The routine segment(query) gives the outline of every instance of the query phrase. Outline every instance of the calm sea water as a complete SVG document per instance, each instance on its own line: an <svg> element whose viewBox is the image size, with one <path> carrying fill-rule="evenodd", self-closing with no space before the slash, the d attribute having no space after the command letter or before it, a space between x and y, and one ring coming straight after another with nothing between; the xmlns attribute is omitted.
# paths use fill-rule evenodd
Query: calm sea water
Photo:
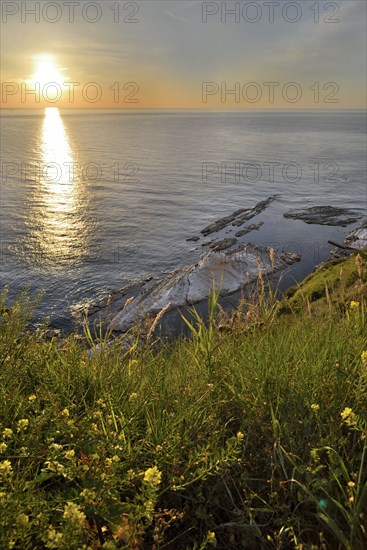
<svg viewBox="0 0 367 550"><path fill-rule="evenodd" d="M366 215L366 115L364 111L332 112L251 112L246 113L71 111L48 110L39 112L21 111L4 111L1 117L2 168L1 191L1 285L9 285L12 298L25 286L33 292L44 288L46 295L38 313L49 315L54 326L66 326L70 318L70 308L75 303L98 296L107 290L117 289L135 278L165 272L196 260L203 253L201 243L186 242L187 238L199 234L202 228L219 218L275 194L280 196L266 211L251 222L265 221L261 230L250 233L246 239L302 253L302 260L291 272L290 278L299 279L311 271L315 265L327 257L331 247L327 243L328 238L340 241L354 226L341 228L312 225L283 218L283 213L291 208L318 205L346 206Z"/></svg>

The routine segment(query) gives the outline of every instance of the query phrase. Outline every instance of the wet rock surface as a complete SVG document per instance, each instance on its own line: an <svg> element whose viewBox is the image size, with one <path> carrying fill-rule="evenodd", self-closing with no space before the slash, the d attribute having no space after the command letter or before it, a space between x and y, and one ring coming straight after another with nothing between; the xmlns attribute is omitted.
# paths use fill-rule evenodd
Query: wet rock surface
<svg viewBox="0 0 367 550"><path fill-rule="evenodd" d="M367 248L367 219L362 222L352 231L347 235L343 243L337 243L333 241L329 241L330 244L337 245L331 252L331 257L338 258L347 257L355 251L362 250Z"/></svg>
<svg viewBox="0 0 367 550"><path fill-rule="evenodd" d="M226 238L224 239L219 241L213 242L213 243L209 245L209 248L214 250L215 251L221 251L229 248L236 244L237 240L238 239L232 238Z"/></svg>
<svg viewBox="0 0 367 550"><path fill-rule="evenodd" d="M261 229L260 228L264 223L265 222L261 222L257 224L252 224L243 228L243 229L235 233L235 237L239 238L246 235L252 231L257 230Z"/></svg>
<svg viewBox="0 0 367 550"><path fill-rule="evenodd" d="M196 250L207 250L198 261L175 271L164 272L160 276L137 279L124 287L107 293L98 300L80 305L76 316L87 318L90 325L98 321L116 332L125 332L166 308L164 318L170 319L171 326L180 317L177 308L188 306L195 303L198 308L206 302L214 280L217 289L221 287L221 297L229 297L252 286L258 277L259 263L264 276L285 270L289 273L297 267L288 268L301 259L299 255L274 251L273 265L269 255L270 248L260 245L246 242L243 238L252 231L258 230L264 225L264 221L237 228L253 217L263 212L278 196L272 196L250 208L241 208L209 225L201 231L201 236L191 236L185 240L197 243L205 236L210 236L206 242L200 242ZM282 215L286 218L301 220L305 223L343 227L360 219L361 215L349 209L329 206L315 206L291 210ZM338 256L351 254L353 250L367 247L367 219L348 235L343 244L331 241L332 245L340 247L330 254Z"/></svg>
<svg viewBox="0 0 367 550"><path fill-rule="evenodd" d="M358 249L363 249L367 247L367 218L345 238L345 243L350 245Z"/></svg>
<svg viewBox="0 0 367 550"><path fill-rule="evenodd" d="M256 204L254 207L246 209L241 209L237 210L230 215L220 219L204 228L201 232L205 237L211 234L219 231L225 228L231 224L234 226L240 226L257 215L263 212L278 196L274 195Z"/></svg>
<svg viewBox="0 0 367 550"><path fill-rule="evenodd" d="M352 210L344 208L329 206L314 206L309 208L293 209L283 214L285 218L296 220L301 220L308 224L313 224L335 226L346 227L346 226L357 222L362 216L358 213Z"/></svg>
<svg viewBox="0 0 367 550"><path fill-rule="evenodd" d="M84 319L88 318L88 320L94 322L92 321L98 318L102 312L103 318L107 320L113 316L130 300L136 295L140 293L153 279L152 277L141 279L137 279L131 282L127 285L117 290L112 290L100 298L92 301L88 300L84 302L75 305L72 311L73 317L80 323Z"/></svg>
<svg viewBox="0 0 367 550"><path fill-rule="evenodd" d="M241 243L223 251L210 251L201 258L198 263L186 266L163 277L146 284L142 292L127 303L123 309L111 320L109 328L115 331L125 332L132 326L143 321L149 314L156 314L164 309L169 310L177 307L190 305L205 300L214 284L216 289L221 291L222 295L230 294L251 283L257 279L260 267L264 276L286 268L297 260L295 255L285 254L279 255L275 253L271 259L270 248L250 243Z"/></svg>
<svg viewBox="0 0 367 550"><path fill-rule="evenodd" d="M301 256L300 254L292 253L284 253L284 252L280 255L280 259L285 262L289 266L296 262L300 261L301 260Z"/></svg>

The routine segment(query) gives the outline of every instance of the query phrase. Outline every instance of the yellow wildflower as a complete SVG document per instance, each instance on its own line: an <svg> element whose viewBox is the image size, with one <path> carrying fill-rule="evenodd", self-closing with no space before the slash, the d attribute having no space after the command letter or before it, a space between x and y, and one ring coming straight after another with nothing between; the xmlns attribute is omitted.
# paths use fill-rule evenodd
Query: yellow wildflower
<svg viewBox="0 0 367 550"><path fill-rule="evenodd" d="M355 487L355 482L351 481L349 481L348 484L348 486L352 488Z"/></svg>
<svg viewBox="0 0 367 550"><path fill-rule="evenodd" d="M343 420L344 420L350 416L353 412L351 408L347 407L341 412L341 416Z"/></svg>
<svg viewBox="0 0 367 550"><path fill-rule="evenodd" d="M217 542L216 537L214 532L209 532L207 536L207 540L208 544L212 544L212 545L216 546Z"/></svg>
<svg viewBox="0 0 367 550"><path fill-rule="evenodd" d="M0 443L0 453L1 453L5 452L8 446L5 442L1 442L3 443Z"/></svg>
<svg viewBox="0 0 367 550"><path fill-rule="evenodd" d="M84 489L80 494L81 498L90 503L91 503L95 500L97 496L94 490L88 489Z"/></svg>
<svg viewBox="0 0 367 550"><path fill-rule="evenodd" d="M19 432L27 429L29 424L29 420L27 419L20 419L18 422L17 427L17 431Z"/></svg>
<svg viewBox="0 0 367 550"><path fill-rule="evenodd" d="M50 526L48 530L48 536L46 546L50 549L58 549L60 546L63 535L62 533L58 533L54 528Z"/></svg>
<svg viewBox="0 0 367 550"><path fill-rule="evenodd" d="M311 406L311 410L316 413L319 411L320 407L318 404L314 403Z"/></svg>
<svg viewBox="0 0 367 550"><path fill-rule="evenodd" d="M75 456L75 451L73 450L66 450L64 454L65 458L70 459L74 458Z"/></svg>
<svg viewBox="0 0 367 550"><path fill-rule="evenodd" d="M8 428L5 428L3 432L2 436L4 439L9 438L13 435L13 433L12 429Z"/></svg>
<svg viewBox="0 0 367 550"><path fill-rule="evenodd" d="M367 365L367 350L363 350L365 351L362 351L361 356L361 360L363 365Z"/></svg>
<svg viewBox="0 0 367 550"><path fill-rule="evenodd" d="M2 474L5 476L11 475L12 473L12 465L10 461L9 460L5 460L1 462L0 463L0 474Z"/></svg>
<svg viewBox="0 0 367 550"><path fill-rule="evenodd" d="M7 493L2 491L1 493L0 491L0 504L4 504L7 498Z"/></svg>
<svg viewBox="0 0 367 550"><path fill-rule="evenodd" d="M63 450L63 446L59 444L55 443L52 443L50 446L50 448L55 449L53 450L59 451Z"/></svg>
<svg viewBox="0 0 367 550"><path fill-rule="evenodd" d="M84 528L86 520L86 517L84 513L80 511L79 507L73 502L68 502L65 507L63 515L64 519L71 523L75 528L80 530Z"/></svg>
<svg viewBox="0 0 367 550"><path fill-rule="evenodd" d="M148 518L152 519L152 518L154 511L154 504L151 499L144 502L144 508L145 514Z"/></svg>
<svg viewBox="0 0 367 550"><path fill-rule="evenodd" d="M153 486L157 486L160 484L162 475L158 468L155 465L154 467L147 469L144 474L144 481Z"/></svg>
<svg viewBox="0 0 367 550"><path fill-rule="evenodd" d="M347 407L341 412L341 417L344 423L345 422L348 426L352 427L354 425L355 425L357 419L355 414L351 408Z"/></svg>
<svg viewBox="0 0 367 550"><path fill-rule="evenodd" d="M359 302L355 301L351 301L350 304L350 309L353 310L358 310L359 308Z"/></svg>
<svg viewBox="0 0 367 550"><path fill-rule="evenodd" d="M68 409L66 408L65 408L61 411L61 415L65 417L69 417L70 414Z"/></svg>
<svg viewBox="0 0 367 550"><path fill-rule="evenodd" d="M33 394L28 397L28 401L32 403L33 402L37 399L37 398L35 394Z"/></svg>
<svg viewBox="0 0 367 550"><path fill-rule="evenodd" d="M136 392L135 392L131 393L131 394L129 398L130 400L134 400L137 399L138 395Z"/></svg>
<svg viewBox="0 0 367 550"><path fill-rule="evenodd" d="M44 463L47 470L65 475L63 473L65 469L65 466L56 461L47 461Z"/></svg>
<svg viewBox="0 0 367 550"><path fill-rule="evenodd" d="M240 441L242 441L244 439L244 435L243 433L239 431L236 435L237 439Z"/></svg>

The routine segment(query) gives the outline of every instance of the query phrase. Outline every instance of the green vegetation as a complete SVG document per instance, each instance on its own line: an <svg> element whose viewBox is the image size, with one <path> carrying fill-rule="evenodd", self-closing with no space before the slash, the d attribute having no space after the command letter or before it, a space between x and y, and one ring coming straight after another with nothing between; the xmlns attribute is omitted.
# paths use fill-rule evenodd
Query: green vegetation
<svg viewBox="0 0 367 550"><path fill-rule="evenodd" d="M108 346L102 341L97 349L86 329L87 344L74 336L59 340L28 330L32 305L23 295L11 309L5 307L5 294L0 305L0 485L0 549L113 549L117 548L192 549L216 548L229 549L365 549L367 542L367 375L366 297L367 265L362 255L337 264L332 263L290 292L286 304L278 304L273 293L265 300L265 284L260 275L258 300L242 305L231 318L218 310L214 294L207 325L196 318L190 339L180 339L170 346L131 336Z"/></svg>
<svg viewBox="0 0 367 550"><path fill-rule="evenodd" d="M311 303L318 301L316 311L325 307L328 303L328 294L332 293L334 303L338 302L343 309L349 301L358 300L362 297L367 295L367 284L366 280L362 278L363 264L363 260L367 260L367 253L362 251L358 256L354 255L347 259L340 259L332 260L322 265L313 273L307 277L301 284L291 288L284 294L287 298L282 307L287 309L292 308L302 308L305 302Z"/></svg>

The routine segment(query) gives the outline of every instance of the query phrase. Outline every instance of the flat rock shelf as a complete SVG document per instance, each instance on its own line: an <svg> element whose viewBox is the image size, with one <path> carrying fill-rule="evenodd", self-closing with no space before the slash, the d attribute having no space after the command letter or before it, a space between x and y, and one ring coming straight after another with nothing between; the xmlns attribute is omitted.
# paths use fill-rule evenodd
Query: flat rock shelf
<svg viewBox="0 0 367 550"><path fill-rule="evenodd" d="M314 206L308 208L294 209L284 213L284 217L287 218L297 220L301 220L308 224L324 225L345 227L358 221L362 216L358 213L350 209L330 206Z"/></svg>
<svg viewBox="0 0 367 550"><path fill-rule="evenodd" d="M201 258L198 263L184 267L158 279L153 279L145 284L140 294L127 301L120 311L113 317L109 324L109 328L114 331L125 332L130 329L133 325L141 323L148 315L157 314L163 310L168 311L178 307L191 305L206 300L211 289L220 290L221 295L228 295L256 281L260 270L265 275L270 275L286 268L300 259L296 254L278 254L270 248L251 243L235 244L228 249L220 251L210 251Z"/></svg>

